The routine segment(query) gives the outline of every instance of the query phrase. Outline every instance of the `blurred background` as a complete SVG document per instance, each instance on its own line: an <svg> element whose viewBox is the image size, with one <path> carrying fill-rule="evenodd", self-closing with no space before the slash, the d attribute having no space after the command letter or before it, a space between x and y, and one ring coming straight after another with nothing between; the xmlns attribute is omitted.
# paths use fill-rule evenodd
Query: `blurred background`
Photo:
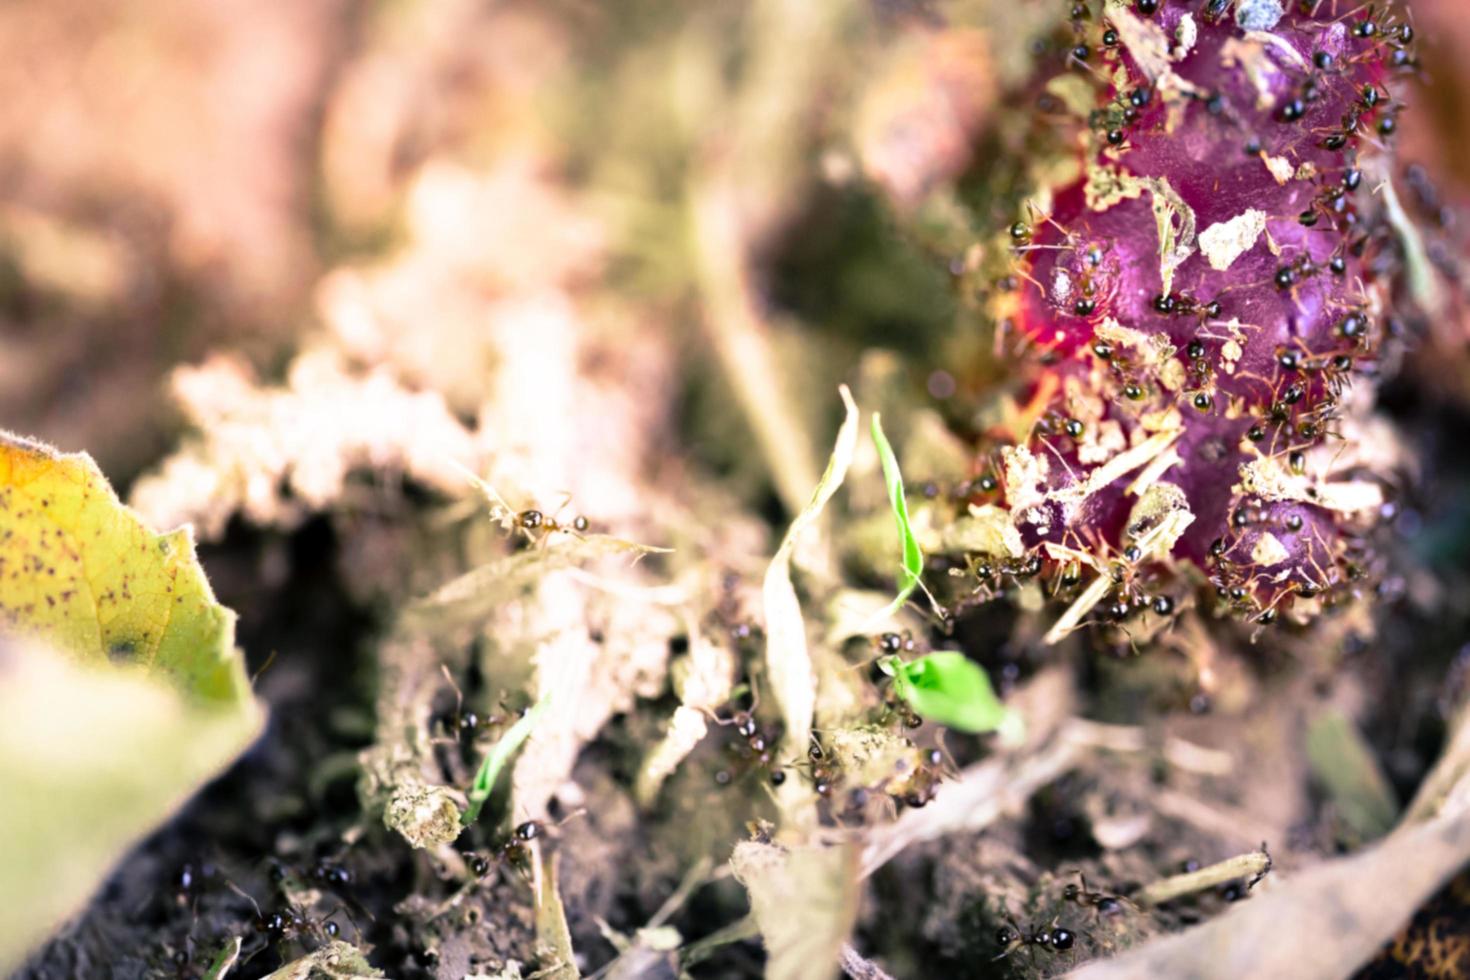
<svg viewBox="0 0 1470 980"><path fill-rule="evenodd" d="M772 529L800 509L824 464L845 381L868 409L899 403L937 409L936 460L953 460L973 397L1011 383L983 304L1002 253L989 244L1031 186L1034 78L1064 59L1066 0L763 0L695 3L431 0L8 0L0 15L0 427L92 454L120 491L157 527L192 521L205 544L234 541L205 560L223 600L239 610L252 671L286 651L261 688L284 726L298 723L278 706L339 698L366 715L372 694L319 694L354 669L351 649L405 599L443 582L462 565L423 543L444 530L403 520L421 489L461 495L464 465L550 510L562 499L628 538L686 542L754 580L770 553ZM1437 266L1453 280L1464 262L1462 205L1470 198L1470 23L1459 0L1409 0L1424 70L1401 118L1400 157ZM1454 435L1470 396L1470 324L1461 301L1415 330L1404 378L1416 392L1402 418L1430 419L1415 449L1455 459L1441 503L1467 484ZM591 731L654 684L631 667L592 714ZM1470 520L1456 504L1425 548L1462 555ZM882 503L877 480L854 493L856 512ZM1405 762L1402 781L1410 790L1432 755ZM267 540L240 534L241 524L285 533ZM361 748L371 718L340 744Z"/></svg>
<svg viewBox="0 0 1470 980"><path fill-rule="evenodd" d="M1007 140L1007 117L1043 48L1026 43L1066 14L1053 0L654 4L244 0L20 3L0 9L0 422L92 454L124 483L156 461L187 418L169 387L170 370L224 350L256 381L279 381L305 347L329 346L347 371L385 365L406 388L441 392L455 416L468 422L490 397L487 369L504 339L553 318L571 360L607 340L627 362L602 366L614 378L644 370L675 415L742 407L768 452L803 437L762 416L760 388L847 376L865 345L899 349L922 381L936 364L959 376L977 370L962 335L971 325L950 276L990 222L1010 221L1005 172L988 169ZM1452 0L1413 2L1428 80L1404 120L1403 156L1423 163L1446 204L1463 199L1470 165L1458 148L1470 111L1464 73L1470 30ZM750 378L762 357L784 377Z"/></svg>

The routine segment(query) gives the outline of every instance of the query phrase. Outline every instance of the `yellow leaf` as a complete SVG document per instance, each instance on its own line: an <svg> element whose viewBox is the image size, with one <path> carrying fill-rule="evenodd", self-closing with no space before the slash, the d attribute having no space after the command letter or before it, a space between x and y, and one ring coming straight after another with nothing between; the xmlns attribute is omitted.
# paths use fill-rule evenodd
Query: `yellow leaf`
<svg viewBox="0 0 1470 980"><path fill-rule="evenodd" d="M189 529L157 535L121 504L88 455L61 455L46 447L0 432L0 837L8 857L0 867L0 975L7 975L33 946L81 906L125 851L165 819L252 742L264 722L234 645L234 614L217 603L196 559Z"/></svg>
<svg viewBox="0 0 1470 980"><path fill-rule="evenodd" d="M37 636L86 663L107 661L137 665L166 675L177 688L207 701L239 703L250 699L243 663L233 647L234 613L218 604L196 559L192 534L188 527L157 535L121 503L88 454L61 455L42 445L0 432L0 630Z"/></svg>

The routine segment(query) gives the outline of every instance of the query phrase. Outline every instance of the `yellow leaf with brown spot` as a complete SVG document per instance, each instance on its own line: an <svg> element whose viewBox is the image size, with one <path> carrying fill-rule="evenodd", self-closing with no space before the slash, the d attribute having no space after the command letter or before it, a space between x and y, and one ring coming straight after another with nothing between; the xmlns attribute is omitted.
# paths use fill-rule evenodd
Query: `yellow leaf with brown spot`
<svg viewBox="0 0 1470 980"><path fill-rule="evenodd" d="M124 506L86 454L66 455L0 431L0 837L6 853L0 868L0 975L8 975L34 946L83 904L119 858L243 751L260 732L264 714L253 697L234 638L235 615L217 603L196 557L189 529L157 535Z"/></svg>
<svg viewBox="0 0 1470 980"><path fill-rule="evenodd" d="M86 662L133 664L165 675L177 688L206 701L239 702L250 699L243 664L233 647L234 613L218 604L196 559L192 533L187 527L157 535L119 500L91 458L84 453L63 456L42 445L0 432L0 630L38 637Z"/></svg>

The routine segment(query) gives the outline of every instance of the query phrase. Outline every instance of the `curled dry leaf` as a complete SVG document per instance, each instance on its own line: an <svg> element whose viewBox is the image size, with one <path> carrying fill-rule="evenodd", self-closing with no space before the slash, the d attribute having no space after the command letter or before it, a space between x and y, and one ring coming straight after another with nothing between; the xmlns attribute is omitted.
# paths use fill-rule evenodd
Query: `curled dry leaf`
<svg viewBox="0 0 1470 980"><path fill-rule="evenodd" d="M1390 835L1364 851L1310 868L1201 927L1166 937L1115 959L1093 963L1068 975L1079 980L1105 980L1149 976L1236 976L1291 977L1295 980L1330 980L1349 975L1378 952L1426 900L1470 860L1470 779L1465 776L1470 745L1462 716L1445 752L1424 782L1425 794L1409 810L1410 817ZM1331 936L1332 942L1303 944L1282 942L1281 936Z"/></svg>
<svg viewBox="0 0 1470 980"><path fill-rule="evenodd" d="M859 413L848 389L844 385L840 390L846 409L846 416L827 466L808 503L791 524L765 574L762 591L766 626L766 668L773 688L772 693L781 708L786 727L787 746L803 752L809 740L816 699L815 682L801 607L791 580L792 553L800 536L817 521L827 503L844 480L856 447L858 433Z"/></svg>
<svg viewBox="0 0 1470 980"><path fill-rule="evenodd" d="M538 944L548 951L552 962L536 975L553 980L576 980L579 976L572 939L558 885L558 861L555 853L538 846L534 848L533 885L535 896L535 925Z"/></svg>
<svg viewBox="0 0 1470 980"><path fill-rule="evenodd" d="M749 893L754 917L767 949L767 980L805 980L836 975L841 951L855 923L859 900L858 853L852 844L814 845L788 848L748 840L737 845L731 860L732 869Z"/></svg>
<svg viewBox="0 0 1470 980"><path fill-rule="evenodd" d="M1114 959L1091 964L1069 975L1079 980L1107 980L1111 978L1211 976L1289 977L1299 980L1334 980L1348 975L1388 941L1414 910L1470 858L1470 822L1463 815L1434 821L1393 836L1370 850L1310 869L1204 925L1154 942L1142 949ZM1283 936L1331 936L1331 942L1302 944L1281 941Z"/></svg>
<svg viewBox="0 0 1470 980"><path fill-rule="evenodd" d="M525 746L513 769L512 800L517 816L542 814L548 800L571 774L578 753L615 713L629 709L637 696L654 696L663 686L667 665L669 637L678 631L678 622L666 609L621 601L607 594L586 589L562 572L543 579L529 608L535 636L533 658L537 674L538 698L550 698L548 709ZM603 643L589 637L587 622L600 623Z"/></svg>

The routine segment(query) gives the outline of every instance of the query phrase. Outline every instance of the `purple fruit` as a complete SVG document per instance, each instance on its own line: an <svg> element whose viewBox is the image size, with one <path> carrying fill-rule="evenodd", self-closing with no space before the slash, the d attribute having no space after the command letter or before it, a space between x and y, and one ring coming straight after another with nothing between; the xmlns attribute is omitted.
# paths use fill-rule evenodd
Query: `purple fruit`
<svg viewBox="0 0 1470 980"><path fill-rule="evenodd" d="M1000 495L1028 550L1050 568L1086 565L1115 580L1107 602L1119 612L1145 605L1143 591L1177 588L1181 563L1203 570L1222 605L1269 622L1296 598L1338 590L1360 574L1358 533L1370 524L1382 494L1362 473L1338 467L1326 442L1341 426L1348 387L1368 383L1381 345L1398 251L1375 192L1399 107L1391 87L1397 66L1413 65L1402 15L1390 5L1268 0L1160 0L1155 5L1111 3L1072 24L1079 35L1068 74L1051 85L1077 113L1081 176L1050 194L1044 211L1010 229L1019 287L999 310L1044 352L1017 443L997 450Z"/></svg>

